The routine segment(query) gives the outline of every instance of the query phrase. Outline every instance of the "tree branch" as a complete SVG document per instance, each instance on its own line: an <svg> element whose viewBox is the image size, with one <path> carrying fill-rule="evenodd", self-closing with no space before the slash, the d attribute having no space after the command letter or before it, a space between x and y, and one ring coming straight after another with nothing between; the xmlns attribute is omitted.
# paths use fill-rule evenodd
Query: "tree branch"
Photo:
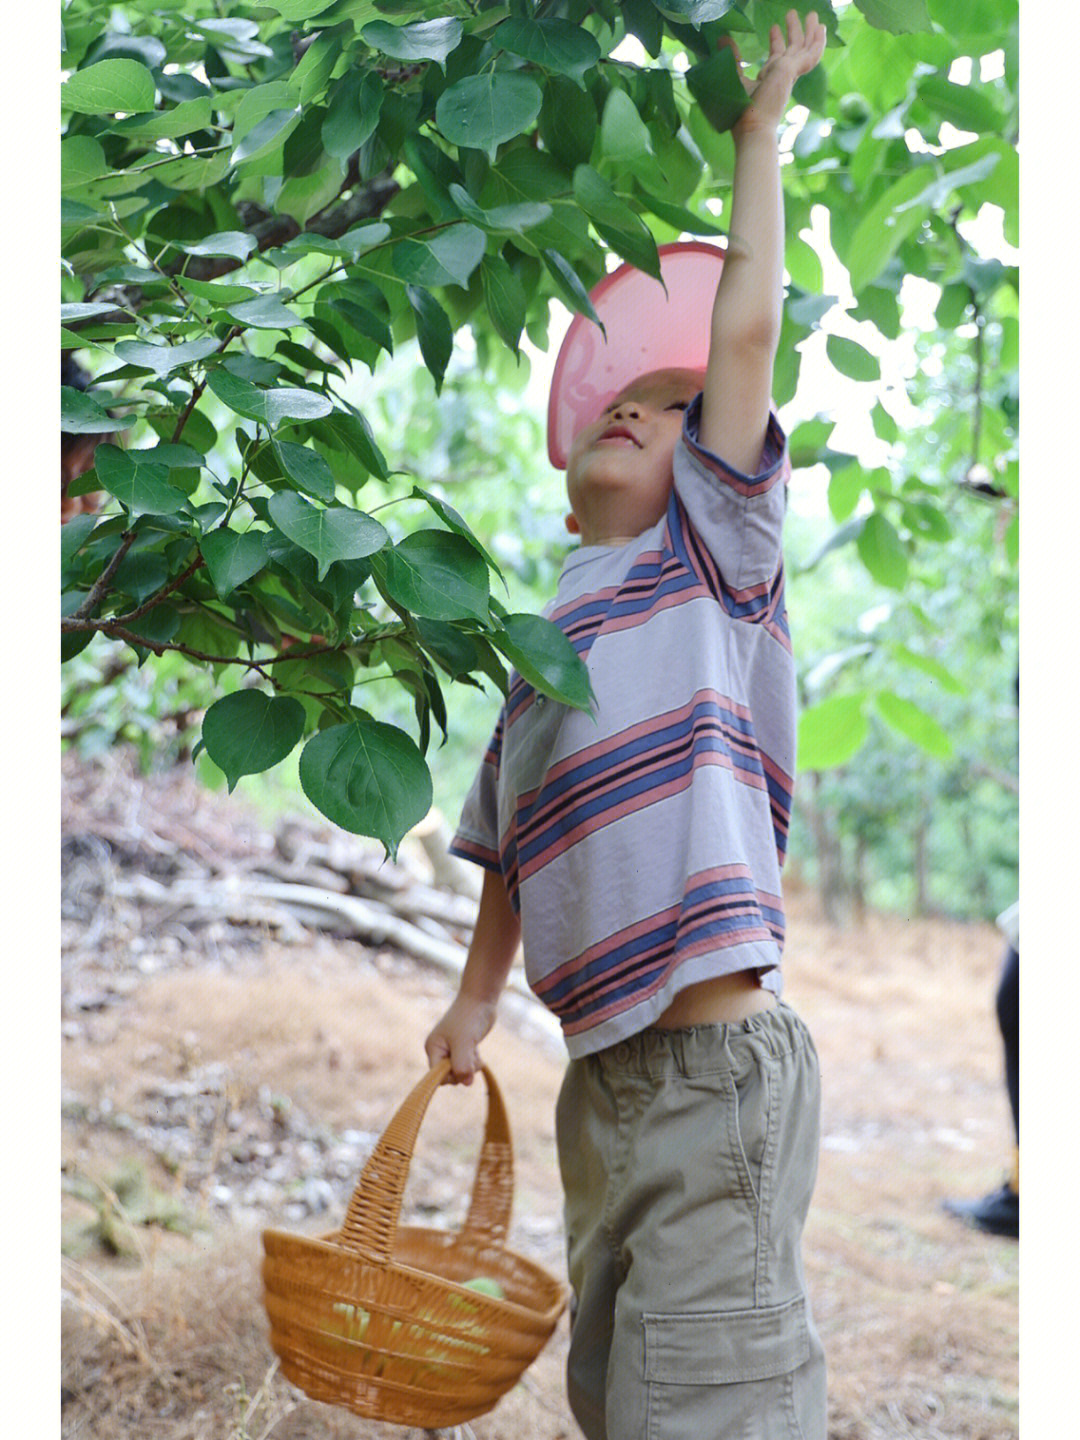
<svg viewBox="0 0 1080 1440"><path fill-rule="evenodd" d="M137 537L133 529L124 533L120 545L89 592L86 599L76 612L62 622L62 628L65 624L71 629L93 628L93 626L80 626L70 625L71 621L87 619L107 592L120 565Z"/></svg>

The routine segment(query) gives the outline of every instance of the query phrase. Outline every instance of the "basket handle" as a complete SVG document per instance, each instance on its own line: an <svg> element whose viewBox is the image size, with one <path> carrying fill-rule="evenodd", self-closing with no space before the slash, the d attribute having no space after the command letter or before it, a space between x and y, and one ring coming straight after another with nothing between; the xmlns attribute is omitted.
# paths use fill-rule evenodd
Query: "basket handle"
<svg viewBox="0 0 1080 1440"><path fill-rule="evenodd" d="M382 1264L390 1259L397 1230L403 1194L420 1125L436 1091L450 1072L451 1062L446 1058L430 1068L402 1103L384 1131L366 1163L352 1196L337 1242ZM508 1229L513 1191L512 1150L508 1117L501 1091L487 1065L480 1066L488 1090L485 1131L462 1237L474 1237L478 1242L504 1244Z"/></svg>

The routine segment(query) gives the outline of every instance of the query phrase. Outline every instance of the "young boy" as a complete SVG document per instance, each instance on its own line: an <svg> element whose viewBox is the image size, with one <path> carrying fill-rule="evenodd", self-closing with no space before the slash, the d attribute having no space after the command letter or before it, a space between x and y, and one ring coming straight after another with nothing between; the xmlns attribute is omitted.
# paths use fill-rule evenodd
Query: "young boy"
<svg viewBox="0 0 1080 1440"><path fill-rule="evenodd" d="M734 132L736 162L729 242L713 304L707 370L649 370L574 435L567 459L568 527L582 542L567 560L551 614L587 662L597 702L593 716L547 701L516 677L451 848L487 867L475 932L457 997L425 1041L430 1063L449 1056L454 1082L470 1083L520 939L531 986L561 1019L570 1058L555 1117L574 1303L568 1371L570 1406L589 1440L826 1440L824 1359L807 1304L800 1248L818 1161L818 1061L804 1024L778 998L784 920L780 884L794 767L794 678L783 598L780 536L788 471L784 436L769 406L783 287L783 221L776 133L796 79L818 63L826 37L816 17L788 13L788 40L773 26L769 55Z"/></svg>

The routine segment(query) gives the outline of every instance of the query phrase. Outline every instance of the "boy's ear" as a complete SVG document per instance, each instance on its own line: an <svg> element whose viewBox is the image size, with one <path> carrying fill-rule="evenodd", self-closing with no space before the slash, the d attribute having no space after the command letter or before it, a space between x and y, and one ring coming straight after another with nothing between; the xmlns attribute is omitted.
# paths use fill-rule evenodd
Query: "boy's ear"
<svg viewBox="0 0 1080 1440"><path fill-rule="evenodd" d="M565 525L568 532L572 535L579 535L581 532L581 527L575 515L571 512L565 516Z"/></svg>

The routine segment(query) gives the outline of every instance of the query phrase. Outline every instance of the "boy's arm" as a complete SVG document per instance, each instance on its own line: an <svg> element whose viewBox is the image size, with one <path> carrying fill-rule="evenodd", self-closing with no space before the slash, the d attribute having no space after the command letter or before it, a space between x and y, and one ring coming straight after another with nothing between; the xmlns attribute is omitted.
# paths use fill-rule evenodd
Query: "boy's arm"
<svg viewBox="0 0 1080 1440"><path fill-rule="evenodd" d="M456 998L425 1040L425 1048L430 1066L447 1057L451 1060L450 1082L470 1084L480 1062L478 1046L494 1025L499 997L506 983L520 940L520 920L511 905L501 873L489 870L485 874L476 924Z"/></svg>
<svg viewBox="0 0 1080 1440"><path fill-rule="evenodd" d="M813 11L807 17L805 32L796 11L787 13L788 42L777 25L771 28L769 57L755 84L744 80L751 102L733 129L736 157L728 248L714 303L709 361L703 392L699 443L741 474L752 476L757 472L770 409L773 365L780 333L783 282L784 224L777 133L796 79L817 65L825 45L825 31ZM737 48L731 41L737 65L741 63Z"/></svg>

